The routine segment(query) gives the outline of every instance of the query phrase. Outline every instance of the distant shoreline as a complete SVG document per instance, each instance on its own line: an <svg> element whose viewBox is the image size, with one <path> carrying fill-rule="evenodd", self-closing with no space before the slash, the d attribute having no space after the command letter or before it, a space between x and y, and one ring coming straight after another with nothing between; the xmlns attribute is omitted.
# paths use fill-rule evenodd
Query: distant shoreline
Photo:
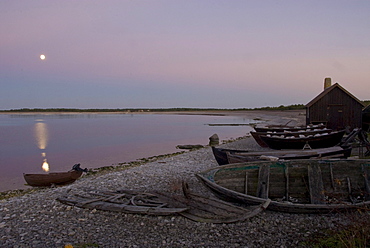
<svg viewBox="0 0 370 248"><path fill-rule="evenodd" d="M173 114L206 115L242 115L250 113L254 114L258 113L271 114L273 115L283 113L293 113L306 112L302 109L297 109L295 110L196 110L174 111L131 111L126 111L128 112L120 111L62 111L20 111L0 111L0 114L8 114L31 115L36 115L34 114L43 115L52 115L59 114L64 115L71 114Z"/></svg>
<svg viewBox="0 0 370 248"><path fill-rule="evenodd" d="M0 110L0 113L31 113L42 112L49 113L53 112L62 113L66 112L69 113L145 113L172 112L210 112L214 111L219 112L219 111L228 112L251 111L274 111L297 110L304 110L305 106L302 104L294 104L286 106L282 105L278 107L272 107L248 108L192 108L184 107L162 108L117 108L113 109L105 108L91 108L87 109L69 108L24 108L16 109Z"/></svg>
<svg viewBox="0 0 370 248"><path fill-rule="evenodd" d="M151 114L162 115L199 115L222 116L243 116L250 119L257 120L265 121L271 124L276 125L276 124L281 125L287 124L288 121L292 125L301 124L305 123L305 110L301 109L295 110L208 110L176 111L160 111L138 112L73 112L31 112L0 112L0 114L7 115L30 115L28 116L37 115L96 115L100 114L129 115Z"/></svg>

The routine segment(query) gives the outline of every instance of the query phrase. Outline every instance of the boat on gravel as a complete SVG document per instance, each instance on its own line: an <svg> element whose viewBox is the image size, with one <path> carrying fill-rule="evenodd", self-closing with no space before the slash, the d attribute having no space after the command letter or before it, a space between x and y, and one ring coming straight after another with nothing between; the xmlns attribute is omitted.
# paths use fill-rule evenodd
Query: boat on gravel
<svg viewBox="0 0 370 248"><path fill-rule="evenodd" d="M280 137L282 136L268 135L261 135L260 137L264 143L266 143L269 148L278 150L283 149L291 149L320 148L331 147L340 144L345 133L345 130L338 131L333 131L329 133L325 133L312 135L301 137L290 136L286 136Z"/></svg>
<svg viewBox="0 0 370 248"><path fill-rule="evenodd" d="M87 172L87 169L84 169L80 168L80 164L75 164L70 171L66 172L58 172L43 174L23 174L25 180L29 186L41 187L45 187L55 185L64 185L69 184L74 182L79 178L80 178L83 173L83 172Z"/></svg>
<svg viewBox="0 0 370 248"><path fill-rule="evenodd" d="M278 125L270 125L262 127L254 127L255 131L258 132L290 132L305 131L317 129L323 129L327 127L323 124L319 124L315 125L311 124L310 125L304 126L296 126Z"/></svg>
<svg viewBox="0 0 370 248"><path fill-rule="evenodd" d="M212 147L211 146L212 150L214 156L216 160L219 165L224 165L229 164L227 154L227 152L231 153L235 153L239 152L244 153L248 152L248 150L243 150L231 149L221 148L213 146Z"/></svg>
<svg viewBox="0 0 370 248"><path fill-rule="evenodd" d="M257 143L262 147L268 147L268 145L262 140L260 136L264 136L265 135L269 137L282 137L280 138L287 137L294 137L298 138L301 137L314 136L318 134L329 133L330 133L334 130L331 129L321 128L317 129L315 129L303 130L296 131L272 132L273 131L263 132L251 131L250 133Z"/></svg>
<svg viewBox="0 0 370 248"><path fill-rule="evenodd" d="M284 212L295 213L323 213L363 209L370 206L370 160L352 160L346 159L344 160L297 160L270 162L254 162L233 164L212 168L196 174L197 178L214 193L219 197L224 200L250 205L255 205L263 203L267 199L272 199L267 209Z"/></svg>
<svg viewBox="0 0 370 248"><path fill-rule="evenodd" d="M253 151L244 150L227 149L223 148L213 147L212 148L213 153L216 160L219 165L224 165L232 163L248 162L270 160L282 160L305 159L317 159L340 158L347 158L351 156L352 146L340 147L342 146L333 146L333 147L314 149L308 149L304 150L300 149L284 150Z"/></svg>
<svg viewBox="0 0 370 248"><path fill-rule="evenodd" d="M339 146L335 146L333 147L323 148L304 150L278 150L270 152L259 152L251 153L253 152L245 153L228 153L227 151L227 156L229 164L234 163L248 162L268 160L273 161L283 160L310 159L323 159L340 158L345 159L351 156L352 147L350 146L343 148Z"/></svg>

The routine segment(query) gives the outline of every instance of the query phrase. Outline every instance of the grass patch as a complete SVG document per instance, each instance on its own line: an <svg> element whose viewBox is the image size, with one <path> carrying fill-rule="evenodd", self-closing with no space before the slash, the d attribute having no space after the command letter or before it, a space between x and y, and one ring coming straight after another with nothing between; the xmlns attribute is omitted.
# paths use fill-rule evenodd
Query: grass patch
<svg viewBox="0 0 370 248"><path fill-rule="evenodd" d="M221 139L221 144L226 144L234 142L240 140L250 137L251 136L246 135L248 136L239 137L234 139L222 140Z"/></svg>
<svg viewBox="0 0 370 248"><path fill-rule="evenodd" d="M304 247L323 248L361 248L370 247L370 212L366 211L358 211L360 212L348 214L348 221L344 221L347 223L339 223L335 229L326 230L322 233L317 233L313 234L313 236L309 238L309 241L303 243Z"/></svg>
<svg viewBox="0 0 370 248"><path fill-rule="evenodd" d="M17 197L32 193L43 189L45 188L33 188L31 189L26 189L12 190L1 192L0 193L0 200L3 200L8 199L13 197Z"/></svg>

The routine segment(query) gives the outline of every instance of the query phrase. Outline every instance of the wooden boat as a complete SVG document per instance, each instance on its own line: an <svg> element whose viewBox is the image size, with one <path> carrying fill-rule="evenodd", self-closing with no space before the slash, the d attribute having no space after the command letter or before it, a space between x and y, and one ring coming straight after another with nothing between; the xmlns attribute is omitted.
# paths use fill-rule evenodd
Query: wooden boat
<svg viewBox="0 0 370 248"><path fill-rule="evenodd" d="M248 162L268 160L272 161L283 160L306 159L318 159L341 158L347 158L351 156L352 147L350 146L343 148L339 146L335 146L333 147L323 148L303 150L282 150L267 152L231 153L227 152L227 155L229 164L234 163Z"/></svg>
<svg viewBox="0 0 370 248"><path fill-rule="evenodd" d="M211 197L207 197L191 192L187 184L188 183L182 182L184 195L171 196L162 192L144 192L129 190L120 190L112 192L100 191L92 190L78 194L68 195L58 197L57 200L65 204L83 208L130 213L135 214L158 215L169 215L178 214L194 221L210 223L231 223L245 220L254 216L265 210L270 202L270 199L266 200L259 206L254 206L250 209L240 207L224 201Z"/></svg>
<svg viewBox="0 0 370 248"><path fill-rule="evenodd" d="M65 172L59 172L44 174L23 174L24 178L28 185L32 186L41 187L45 187L55 185L63 185L72 183L78 179L84 173L82 172L87 172L87 169L82 169L80 168L80 164L75 164L72 169L71 171Z"/></svg>
<svg viewBox="0 0 370 248"><path fill-rule="evenodd" d="M82 208L102 210L109 211L129 213L153 215L172 215L187 210L186 206L183 205L179 207L170 204L158 194L131 190L120 190L111 192L107 191L100 191L92 190L87 192L82 192L78 194L70 195L65 195L57 198L58 201L65 204Z"/></svg>
<svg viewBox="0 0 370 248"><path fill-rule="evenodd" d="M351 156L352 147L350 146L345 147L337 146L332 147L315 149L310 149L304 150L300 149L288 150L253 151L228 149L222 148L212 147L213 154L216 160L219 165L224 165L232 163L249 162L255 161L272 160L283 160L304 159L317 158L321 159L336 158L347 158Z"/></svg>
<svg viewBox="0 0 370 248"><path fill-rule="evenodd" d="M226 152L234 153L235 152L240 152L244 153L249 151L245 150L241 150L231 149L219 148L212 146L212 151L216 160L219 165L225 165L229 163L228 160L227 154Z"/></svg>
<svg viewBox="0 0 370 248"><path fill-rule="evenodd" d="M317 129L324 129L326 125L322 124L318 124L316 125L298 126L290 127L292 126L280 125L270 125L263 127L254 127L255 131L258 132L282 132L286 131L295 132L305 130L305 131Z"/></svg>
<svg viewBox="0 0 370 248"><path fill-rule="evenodd" d="M234 164L213 168L196 174L197 178L207 186L214 193L222 199L250 205L260 204L267 199L271 199L268 209L276 211L295 213L323 213L352 210L369 207L370 203L370 160L292 160L288 161L268 162L254 162Z"/></svg>
<svg viewBox="0 0 370 248"><path fill-rule="evenodd" d="M331 133L333 129L322 128L318 128L320 129L315 129L303 130L295 131L273 132L269 131L265 132L259 132L251 131L250 133L257 143L262 147L268 147L268 145L262 140L260 136L267 135L267 136L290 137L302 137L319 134L324 133Z"/></svg>
<svg viewBox="0 0 370 248"><path fill-rule="evenodd" d="M260 205L256 207L255 206L250 209L243 207L237 206L233 204L210 197L206 197L195 193L190 191L188 185L183 182L183 190L185 197L181 201L189 206L188 210L179 214L194 221L209 223L232 223L246 220L257 215L266 209L271 201L272 200L268 199Z"/></svg>
<svg viewBox="0 0 370 248"><path fill-rule="evenodd" d="M269 148L274 149L302 149L306 147L315 149L316 148L320 148L331 147L340 144L345 133L345 129L340 131L334 131L330 133L326 133L303 137L296 137L292 136L278 137L265 135L261 135L260 138L267 144Z"/></svg>

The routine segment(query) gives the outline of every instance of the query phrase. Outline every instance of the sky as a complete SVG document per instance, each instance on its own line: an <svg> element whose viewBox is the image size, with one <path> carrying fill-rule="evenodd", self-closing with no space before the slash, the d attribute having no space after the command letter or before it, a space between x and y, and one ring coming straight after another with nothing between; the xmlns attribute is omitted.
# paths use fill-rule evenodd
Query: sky
<svg viewBox="0 0 370 248"><path fill-rule="evenodd" d="M307 103L323 91L324 78L331 77L333 84L337 82L360 100L370 100L370 0L308 0L304 1L288 0L275 1L265 0L76 0L1 0L0 8L0 109L41 108L169 108L179 107L200 108L253 108ZM47 57L43 60L39 59L41 54Z"/></svg>

